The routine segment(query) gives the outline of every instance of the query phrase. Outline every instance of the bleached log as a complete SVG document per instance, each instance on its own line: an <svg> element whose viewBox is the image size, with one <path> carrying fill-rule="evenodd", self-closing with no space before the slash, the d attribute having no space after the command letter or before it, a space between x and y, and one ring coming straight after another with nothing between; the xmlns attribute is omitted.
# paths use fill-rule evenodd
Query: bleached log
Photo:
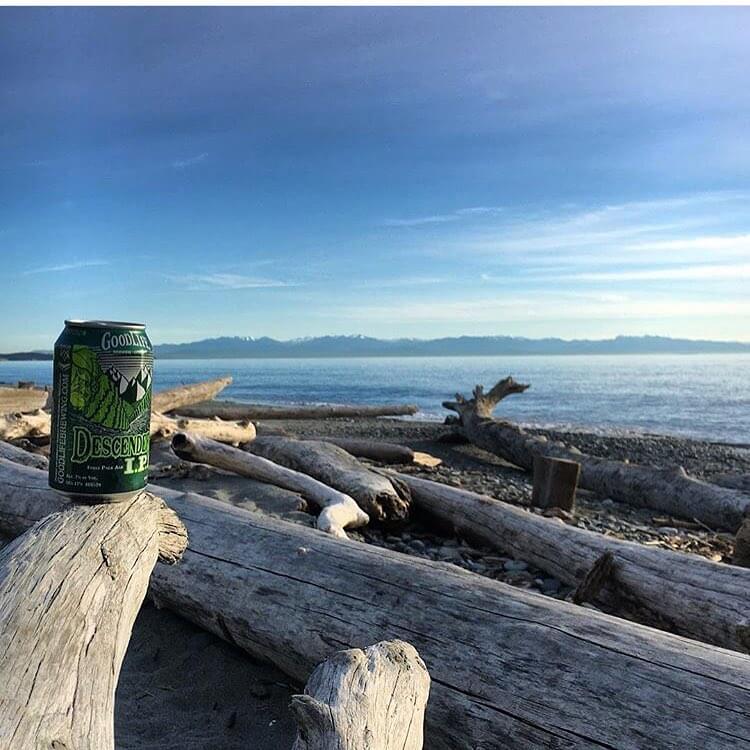
<svg viewBox="0 0 750 750"><path fill-rule="evenodd" d="M153 599L257 658L269 661L302 683L319 663L341 648L363 648L379 640L400 638L413 643L428 667L433 684L426 712L425 743L432 750L512 750L609 747L618 750L660 750L750 748L750 712L745 710L750 672L749 656L671 635L590 610L517 589L461 569L354 542L339 540L311 529L237 509L210 498L164 490L162 495L185 523L191 543L179 566L155 568L150 589ZM9 510L17 522L38 507L58 498L46 488L45 473L0 460L0 530ZM15 486L21 507L6 508Z"/></svg>
<svg viewBox="0 0 750 750"><path fill-rule="evenodd" d="M179 412L186 416L207 418L217 416L221 418L234 420L245 419L289 420L347 418L362 418L388 416L401 416L417 414L418 408L413 405L313 405L287 406L243 403L230 401L209 401L182 408Z"/></svg>
<svg viewBox="0 0 750 750"><path fill-rule="evenodd" d="M23 438L42 438L49 437L51 430L51 419L50 414L40 409L32 413L0 414L0 440L6 441L17 440Z"/></svg>
<svg viewBox="0 0 750 750"><path fill-rule="evenodd" d="M290 706L298 727L298 734L292 750L413 750L422 750L424 714L429 692L430 680L426 667L413 646L403 641L398 640L378 643L363 650L353 649L337 652L314 670L306 685L304 695L294 695Z"/></svg>
<svg viewBox="0 0 750 750"><path fill-rule="evenodd" d="M609 551L614 557L612 571L602 591L610 596L605 600L627 615L631 602L650 611L662 622L684 635L738 651L750 652L750 570L710 561L700 556L645 546L570 526L555 518L546 518L490 497L400 473L399 479L409 486L416 508L448 524L460 534L506 552L538 567L567 584L577 587L599 559Z"/></svg>
<svg viewBox="0 0 750 750"><path fill-rule="evenodd" d="M350 454L359 458L365 458L387 464L412 464L415 459L415 452L408 447L392 443L373 440L323 436L305 439L325 442L333 444L343 449Z"/></svg>
<svg viewBox="0 0 750 750"><path fill-rule="evenodd" d="M126 503L69 507L42 520L0 552L0 745L6 750L56 749L106 750L114 748L114 710L115 688L135 618L144 598L156 558L175 563L186 547L186 530L175 514L160 500L146 493Z"/></svg>
<svg viewBox="0 0 750 750"><path fill-rule="evenodd" d="M152 441L168 439L179 432L187 431L196 434L224 443L236 444L245 443L255 439L256 435L255 425L248 421L238 422L226 421L218 419L190 419L179 417L175 418L156 412L152 412L150 427Z"/></svg>
<svg viewBox="0 0 750 750"><path fill-rule="evenodd" d="M201 402L213 399L217 394L233 382L232 377L227 376L216 379L182 386L157 392L152 395L152 411L166 413Z"/></svg>
<svg viewBox="0 0 750 750"><path fill-rule="evenodd" d="M27 412L33 412L43 408L47 404L48 392L43 389L34 388L10 387L0 387L0 414L11 414Z"/></svg>
<svg viewBox="0 0 750 750"><path fill-rule="evenodd" d="M179 432L172 439L172 448L175 454L182 459L205 464L297 492L321 509L316 525L319 529L335 536L346 538L345 529L359 527L368 523L369 518L351 497L328 486L307 475L276 464L269 460L194 434Z"/></svg>
<svg viewBox="0 0 750 750"><path fill-rule="evenodd" d="M409 516L410 493L398 480L385 476L366 467L343 449L326 442L275 437L258 438L244 448L275 463L308 475L327 485L351 496L373 521L401 521Z"/></svg>
<svg viewBox="0 0 750 750"><path fill-rule="evenodd" d="M486 395L481 385L475 388L471 400L457 394L455 401L443 403L444 407L457 412L459 429L472 443L527 470L532 470L534 455L540 455L577 462L581 465L580 486L606 497L635 506L653 508L675 516L697 519L713 528L735 531L750 510L750 495L737 490L720 487L689 476L682 467L661 469L590 456L562 443L548 440L545 436L532 435L512 423L492 419L492 412L499 401L511 394L524 392L530 386L518 383L510 377L500 381Z"/></svg>
<svg viewBox="0 0 750 750"><path fill-rule="evenodd" d="M47 471L49 463L46 456L30 452L4 441L0 441L0 457L12 461L39 469Z"/></svg>

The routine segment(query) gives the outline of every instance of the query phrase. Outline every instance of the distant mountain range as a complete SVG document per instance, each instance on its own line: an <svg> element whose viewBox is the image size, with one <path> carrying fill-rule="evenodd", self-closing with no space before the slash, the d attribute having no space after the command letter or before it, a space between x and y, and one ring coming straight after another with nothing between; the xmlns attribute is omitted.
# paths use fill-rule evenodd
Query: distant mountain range
<svg viewBox="0 0 750 750"><path fill-rule="evenodd" d="M623 336L605 340L565 340L557 338L532 339L506 336L462 336L426 340L416 339L397 339L387 340L357 335L353 336L328 336L282 341L270 338L230 337L213 338L185 344L163 344L155 346L155 356L162 359L187 358L296 358L452 356L592 354L720 353L750 352L750 343L691 340L652 336L631 337Z"/></svg>
<svg viewBox="0 0 750 750"><path fill-rule="evenodd" d="M539 339L505 336L465 336L434 339L380 339L358 335L348 336L328 336L296 339L283 341L267 337L221 337L180 344L161 344L154 347L155 357L164 359L301 358L456 356L520 355L653 354L750 353L750 343L683 339L655 336L623 336L600 340L547 338ZM0 360L49 360L53 356L48 352L0 354Z"/></svg>

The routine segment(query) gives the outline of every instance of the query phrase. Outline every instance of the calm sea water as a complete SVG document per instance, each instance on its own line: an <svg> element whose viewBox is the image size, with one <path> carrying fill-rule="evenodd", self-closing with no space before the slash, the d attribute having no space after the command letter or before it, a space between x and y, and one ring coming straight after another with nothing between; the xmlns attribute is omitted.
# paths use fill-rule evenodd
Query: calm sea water
<svg viewBox="0 0 750 750"><path fill-rule="evenodd" d="M750 443L750 354L678 355L397 358L234 360L162 360L155 365L155 387L159 389L231 373L235 382L221 394L223 398L271 403L416 403L421 410L417 418L441 419L447 414L440 403L458 391L468 394L477 382L489 387L506 374L532 385L526 393L504 400L497 412L522 423L587 428L605 432L628 430L665 433L722 441ZM33 380L41 384L51 383L51 362L0 362L0 381Z"/></svg>

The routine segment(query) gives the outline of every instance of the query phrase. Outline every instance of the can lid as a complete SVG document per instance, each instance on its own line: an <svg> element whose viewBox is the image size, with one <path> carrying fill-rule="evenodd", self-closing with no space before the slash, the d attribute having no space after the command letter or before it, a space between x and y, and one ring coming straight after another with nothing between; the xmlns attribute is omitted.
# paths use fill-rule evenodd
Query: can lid
<svg viewBox="0 0 750 750"><path fill-rule="evenodd" d="M145 324L139 323L116 321L92 320L65 320L65 325L73 327L96 328L107 328L130 329L142 330L145 329Z"/></svg>

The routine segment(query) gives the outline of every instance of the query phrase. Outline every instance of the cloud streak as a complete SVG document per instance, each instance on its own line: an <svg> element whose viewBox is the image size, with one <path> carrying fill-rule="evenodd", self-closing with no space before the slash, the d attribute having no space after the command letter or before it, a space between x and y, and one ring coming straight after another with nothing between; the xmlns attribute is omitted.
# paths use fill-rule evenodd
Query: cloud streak
<svg viewBox="0 0 750 750"><path fill-rule="evenodd" d="M502 207L482 206L462 208L449 213L431 215L418 217L395 219L386 219L382 224L387 227L393 228L406 227L416 227L434 224L441 224L449 222L453 222L465 219L490 216L500 213L504 210Z"/></svg>
<svg viewBox="0 0 750 750"><path fill-rule="evenodd" d="M27 275L62 272L86 268L110 265L111 262L107 260L89 260L62 264L37 267L24 271L22 275Z"/></svg>
<svg viewBox="0 0 750 750"><path fill-rule="evenodd" d="M194 156L173 160L172 167L176 169L184 169L199 164L207 159L208 153L204 152Z"/></svg>
<svg viewBox="0 0 750 750"><path fill-rule="evenodd" d="M179 284L187 291L222 291L249 289L262 289L295 287L299 284L280 280L269 279L229 273L213 273L209 274L193 274L167 276L170 280Z"/></svg>

